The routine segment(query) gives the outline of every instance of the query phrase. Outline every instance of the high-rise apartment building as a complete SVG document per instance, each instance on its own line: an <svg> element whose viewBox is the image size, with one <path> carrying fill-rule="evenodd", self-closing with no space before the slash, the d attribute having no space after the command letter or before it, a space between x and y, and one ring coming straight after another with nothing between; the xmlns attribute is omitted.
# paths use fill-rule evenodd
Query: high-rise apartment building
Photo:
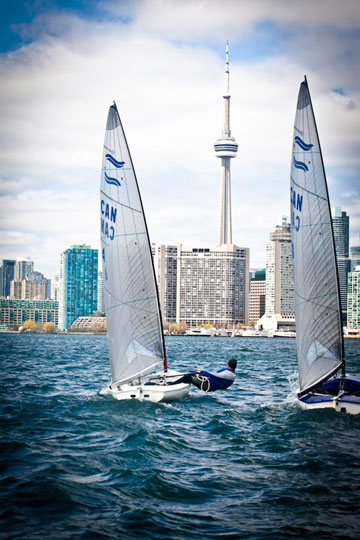
<svg viewBox="0 0 360 540"><path fill-rule="evenodd" d="M348 273L347 305L347 326L351 328L360 328L360 265L355 267L355 271Z"/></svg>
<svg viewBox="0 0 360 540"><path fill-rule="evenodd" d="M8 297L10 294L10 283L14 278L15 266L16 260L10 260L4 259L2 265L0 268L0 297Z"/></svg>
<svg viewBox="0 0 360 540"><path fill-rule="evenodd" d="M38 272L31 272L26 279L19 280L21 279L15 279L10 282L10 298L15 299L36 299L41 300L50 299L51 293L50 291L51 287L51 280L46 279L42 273Z"/></svg>
<svg viewBox="0 0 360 540"><path fill-rule="evenodd" d="M98 267L98 250L94 249L87 245L74 245L61 254L60 273L59 302L59 328L65 330L74 322L77 317L84 316L88 316L97 311L97 289Z"/></svg>
<svg viewBox="0 0 360 540"><path fill-rule="evenodd" d="M332 222L334 234L335 245L340 291L342 316L344 324L346 322L347 300L347 279L350 268L349 253L349 217L344 210L343 212L339 207L332 208Z"/></svg>
<svg viewBox="0 0 360 540"><path fill-rule="evenodd" d="M178 263L178 258L180 257L181 249L181 245L162 245L152 244L152 250L155 272L157 277L159 296L163 320L167 322L176 322L177 312L176 314L177 298L177 281L178 277L177 273Z"/></svg>
<svg viewBox="0 0 360 540"><path fill-rule="evenodd" d="M290 225L284 216L281 226L276 226L274 231L270 235L270 241L266 247L266 298L265 313L258 323L258 326L266 330L289 329L294 328L295 322L294 296L293 275L293 268L291 246L291 236Z"/></svg>
<svg viewBox="0 0 360 540"><path fill-rule="evenodd" d="M250 288L248 308L248 321L253 324L259 320L263 316L265 312L266 288L266 269L264 268L256 271L251 275L250 282Z"/></svg>
<svg viewBox="0 0 360 540"><path fill-rule="evenodd" d="M211 248L186 247L181 245L180 258L178 265L177 296L177 322L186 322L190 328L205 323L216 324L226 326L247 322L248 308L249 273L249 248L240 248L232 243Z"/></svg>
<svg viewBox="0 0 360 540"><path fill-rule="evenodd" d="M153 253L163 319L168 322L186 323L190 327L195 327L201 324L208 323L224 326L247 322L248 308L249 273L249 248L240 248L234 244L211 247L203 247L176 245L152 245Z"/></svg>
<svg viewBox="0 0 360 540"><path fill-rule="evenodd" d="M20 257L17 257L15 265L14 275L14 279L22 281L24 279L25 279L33 272L34 268L34 262L28 257L24 258Z"/></svg>

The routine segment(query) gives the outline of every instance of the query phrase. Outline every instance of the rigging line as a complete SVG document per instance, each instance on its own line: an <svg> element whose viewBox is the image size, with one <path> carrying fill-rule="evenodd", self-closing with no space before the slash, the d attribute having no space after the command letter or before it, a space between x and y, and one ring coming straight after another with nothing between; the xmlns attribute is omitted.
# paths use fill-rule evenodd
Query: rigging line
<svg viewBox="0 0 360 540"><path fill-rule="evenodd" d="M312 303L317 300L323 298L335 295L337 294L337 291L335 291L321 295L313 297L306 298L298 294L294 289L294 293L298 296L297 297L303 301L296 303L297 307L298 306L307 302ZM330 306L324 305L326 306L321 306L323 307L333 311L336 311L336 309ZM316 301L316 305L320 306L323 304L318 304Z"/></svg>
<svg viewBox="0 0 360 540"><path fill-rule="evenodd" d="M303 228L308 227L313 227L321 225L328 225L331 223L328 221L324 222L313 223L305 224L301 224L302 229Z"/></svg>
<svg viewBox="0 0 360 540"><path fill-rule="evenodd" d="M112 168L107 166L103 166L105 167L102 167L102 171L119 171L119 168ZM121 171L132 171L132 168L130 167L127 168L121 167Z"/></svg>
<svg viewBox="0 0 360 540"><path fill-rule="evenodd" d="M120 237L133 236L144 235L146 234L145 230L144 232L140 232L128 233L114 235L114 238Z"/></svg>
<svg viewBox="0 0 360 540"><path fill-rule="evenodd" d="M101 193L106 197L115 203L126 208L131 210L135 212L141 213L141 210L136 209L130 206L124 204L118 201L111 197L102 190L100 190L100 194Z"/></svg>
<svg viewBox="0 0 360 540"><path fill-rule="evenodd" d="M315 193L302 186L295 181L291 175L291 180L296 186L304 191L305 191L310 194L323 200L326 201L326 198Z"/></svg>
<svg viewBox="0 0 360 540"><path fill-rule="evenodd" d="M318 151L310 151L312 150L306 152L306 154L308 156L312 154L320 154L320 152ZM293 151L293 154L304 154L305 152L306 151Z"/></svg>
<svg viewBox="0 0 360 540"><path fill-rule="evenodd" d="M117 304L113 306L107 308L107 312L108 311L117 307L121 306L125 306L131 304L137 303L138 302L142 302L148 300L152 300L156 298L155 296L151 296L153 297L148 297L140 298L132 300L125 302L121 302L121 301ZM152 311L146 310L149 313L153 313ZM110 294L108 290L107 289L103 289L105 290Z"/></svg>

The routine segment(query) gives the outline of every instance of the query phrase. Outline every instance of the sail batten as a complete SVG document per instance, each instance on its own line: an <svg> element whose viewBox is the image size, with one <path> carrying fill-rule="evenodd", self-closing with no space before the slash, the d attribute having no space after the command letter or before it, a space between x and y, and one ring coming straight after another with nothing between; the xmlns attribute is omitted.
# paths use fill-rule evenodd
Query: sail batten
<svg viewBox="0 0 360 540"><path fill-rule="evenodd" d="M325 380L337 371L344 364L343 349L343 342L336 259L329 200L321 150L307 80L301 83L298 99L294 129L290 181L291 186L290 197L295 308L300 394Z"/></svg>
<svg viewBox="0 0 360 540"><path fill-rule="evenodd" d="M110 107L107 120L103 156L100 196L101 230L101 248L103 268L104 300L107 324L111 370L112 386L124 384L154 371L161 363L165 363L165 349L157 288L148 233L141 198L133 165L117 108L115 104Z"/></svg>

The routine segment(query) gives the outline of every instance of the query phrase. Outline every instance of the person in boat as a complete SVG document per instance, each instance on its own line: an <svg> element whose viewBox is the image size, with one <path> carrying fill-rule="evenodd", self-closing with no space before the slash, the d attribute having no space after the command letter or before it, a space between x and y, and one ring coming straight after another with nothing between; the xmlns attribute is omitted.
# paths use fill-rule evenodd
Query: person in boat
<svg viewBox="0 0 360 540"><path fill-rule="evenodd" d="M233 383L236 377L235 370L237 366L237 359L231 358L228 362L227 367L219 369L215 374L204 370L197 370L193 373L189 373L169 384L177 384L182 382L192 384L201 390L206 392L210 392L218 390L223 390L229 388Z"/></svg>

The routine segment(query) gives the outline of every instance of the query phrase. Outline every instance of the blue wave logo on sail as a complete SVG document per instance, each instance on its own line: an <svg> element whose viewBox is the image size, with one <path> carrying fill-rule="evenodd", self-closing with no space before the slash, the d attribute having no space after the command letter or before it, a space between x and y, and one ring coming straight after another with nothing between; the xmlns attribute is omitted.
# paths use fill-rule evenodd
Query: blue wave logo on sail
<svg viewBox="0 0 360 540"><path fill-rule="evenodd" d="M307 166L304 162L298 161L297 161L294 156L294 166L299 169L303 170L304 172L308 171L308 167Z"/></svg>
<svg viewBox="0 0 360 540"><path fill-rule="evenodd" d="M118 161L109 153L105 155L106 159L113 165L117 168L123 168L123 167L125 163L124 161Z"/></svg>
<svg viewBox="0 0 360 540"><path fill-rule="evenodd" d="M105 177L105 181L109 184L114 185L118 187L122 186L121 185L119 181L116 178L108 176L106 172L104 173Z"/></svg>
<svg viewBox="0 0 360 540"><path fill-rule="evenodd" d="M301 149L305 151L309 151L313 146L313 144L308 144L303 141L299 136L296 136L294 140L295 140L295 142Z"/></svg>

